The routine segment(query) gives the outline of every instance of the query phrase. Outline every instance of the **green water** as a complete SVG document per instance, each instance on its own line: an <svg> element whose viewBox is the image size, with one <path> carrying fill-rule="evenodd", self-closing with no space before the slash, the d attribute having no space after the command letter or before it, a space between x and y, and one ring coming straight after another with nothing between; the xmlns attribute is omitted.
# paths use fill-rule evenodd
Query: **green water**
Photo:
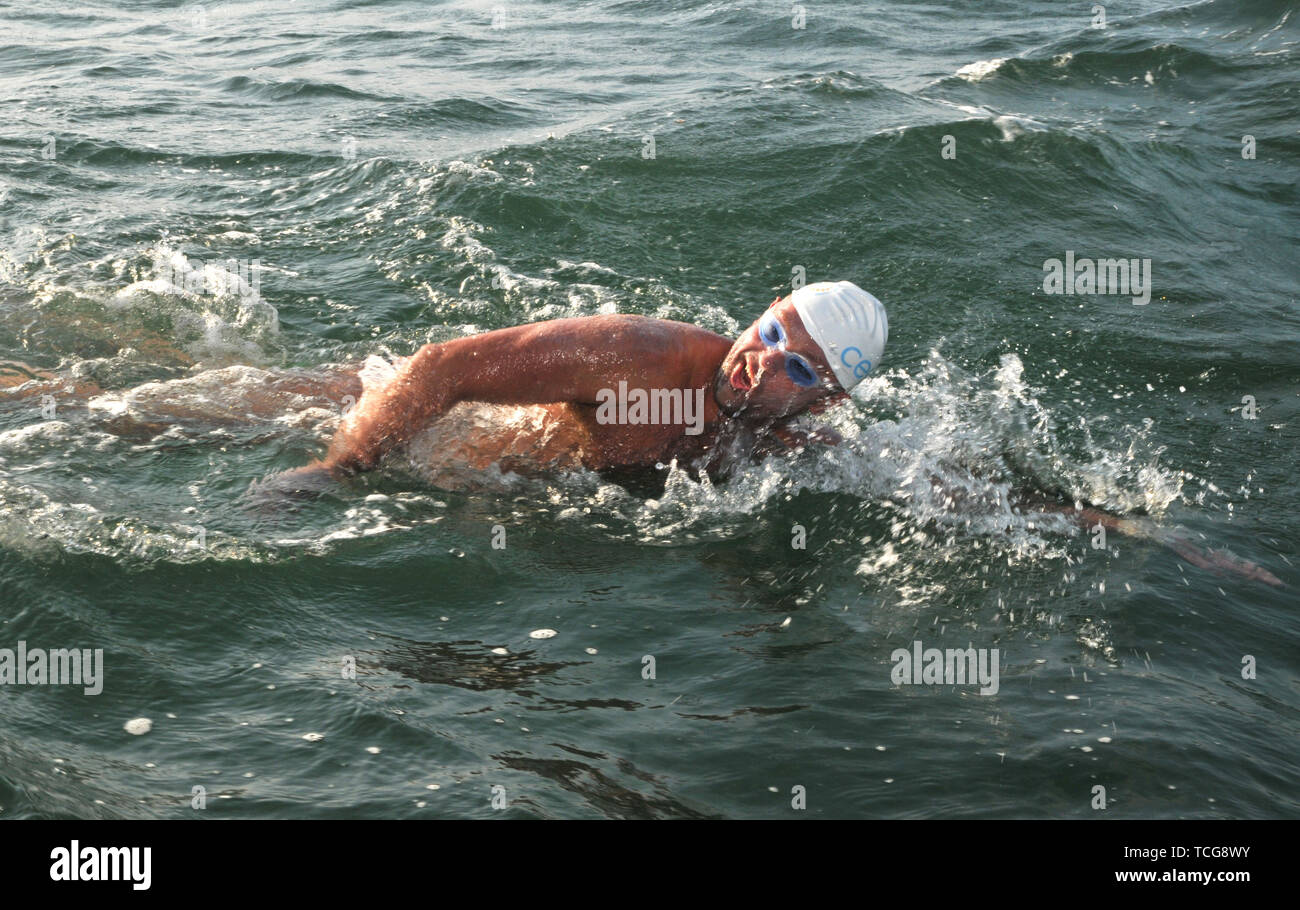
<svg viewBox="0 0 1300 910"><path fill-rule="evenodd" d="M0 356L98 389L52 393L52 406L0 389L0 647L103 648L104 689L8 685L0 696L0 817L1295 817L1297 798L1296 452L1298 408L1296 6L1277 2L1148 2L1108 7L1106 28L1061 3L813 4L797 29L788 4L675 2L510 3L418 3L132 3L0 3ZM286 397L269 413L249 402L275 373L412 353L420 344L557 316L638 312L736 335L797 278L854 280L886 303L891 334L881 371L828 419L847 438L840 447L757 463L722 484L666 467L650 479L485 477L476 493L439 488L402 461L271 516L241 507L250 482L322 454L344 403ZM1284 587L1195 567L1155 541L1112 536L1102 551L1075 528L1014 513L1006 497L1026 488L1088 501L1263 565ZM891 653L918 640L927 647L1000 649L1001 687L893 685ZM1151 259L1151 299L1044 294L1044 262L1077 257ZM209 294L195 275L223 273L243 262L257 294ZM968 493L950 504L929 477Z"/></svg>

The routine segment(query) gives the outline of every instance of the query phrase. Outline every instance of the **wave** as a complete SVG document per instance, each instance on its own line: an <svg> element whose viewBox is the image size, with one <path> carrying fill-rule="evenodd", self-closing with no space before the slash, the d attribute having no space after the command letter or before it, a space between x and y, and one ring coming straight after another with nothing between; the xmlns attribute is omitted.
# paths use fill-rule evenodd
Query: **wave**
<svg viewBox="0 0 1300 910"><path fill-rule="evenodd" d="M234 76L221 81L220 86L223 91L245 94L264 100L276 102L303 100L339 99L390 103L402 101L400 97L383 95L357 90L338 84L305 79L293 79L282 81L273 81L245 76Z"/></svg>
<svg viewBox="0 0 1300 910"><path fill-rule="evenodd" d="M1235 63L1218 55L1173 44L1148 45L1145 40L1135 39L1125 47L1119 46L1102 50L1062 50L1047 57L1015 56L976 61L966 65L940 84L985 83L995 87L1002 83L1019 86L1116 84L1141 81L1150 84L1169 79L1189 80L1235 74L1247 68L1247 64Z"/></svg>
<svg viewBox="0 0 1300 910"><path fill-rule="evenodd" d="M1228 76L1239 77L1261 67L1260 56L1289 55L1297 43L1289 26L1295 12L1293 4L1284 0L1198 0L1192 3L1130 16L1111 15L1104 29L1082 27L1065 37L1029 51L977 60L963 66L940 84L989 83L990 87L1050 85L1054 88L1073 85L1122 84L1131 82L1188 84Z"/></svg>

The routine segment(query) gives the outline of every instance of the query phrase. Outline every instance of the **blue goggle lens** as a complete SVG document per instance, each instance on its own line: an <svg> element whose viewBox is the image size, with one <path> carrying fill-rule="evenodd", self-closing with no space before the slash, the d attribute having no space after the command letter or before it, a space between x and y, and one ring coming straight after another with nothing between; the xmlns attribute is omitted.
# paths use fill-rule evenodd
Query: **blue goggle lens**
<svg viewBox="0 0 1300 910"><path fill-rule="evenodd" d="M809 364L802 357L787 352L785 356L787 373L792 381L797 385L810 388L818 383L816 375Z"/></svg>
<svg viewBox="0 0 1300 910"><path fill-rule="evenodd" d="M762 340L769 346L776 346L785 342L785 332L779 321L772 314L765 314L759 324L759 333Z"/></svg>

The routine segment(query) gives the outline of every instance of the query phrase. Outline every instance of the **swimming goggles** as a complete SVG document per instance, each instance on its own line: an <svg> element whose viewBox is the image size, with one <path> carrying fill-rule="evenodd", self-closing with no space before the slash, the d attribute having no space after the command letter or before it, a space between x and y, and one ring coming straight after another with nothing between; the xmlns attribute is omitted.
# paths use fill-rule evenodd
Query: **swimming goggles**
<svg viewBox="0 0 1300 910"><path fill-rule="evenodd" d="M776 348L784 353L786 372L793 383L804 388L817 386L820 381L812 364L800 355L786 350L787 336L785 329L773 313L769 311L762 316L759 322L758 331L759 336L766 346Z"/></svg>

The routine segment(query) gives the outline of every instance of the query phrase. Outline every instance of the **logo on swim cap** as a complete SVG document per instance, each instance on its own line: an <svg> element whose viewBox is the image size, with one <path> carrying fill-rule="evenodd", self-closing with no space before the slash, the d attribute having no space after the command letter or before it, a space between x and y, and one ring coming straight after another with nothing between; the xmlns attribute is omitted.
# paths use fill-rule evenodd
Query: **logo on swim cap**
<svg viewBox="0 0 1300 910"><path fill-rule="evenodd" d="M866 378L882 355L888 336L888 323L884 308L880 301L850 281L815 283L796 290L789 296L806 329L825 355L826 359L841 386L847 391Z"/></svg>
<svg viewBox="0 0 1300 910"><path fill-rule="evenodd" d="M872 367L871 362L862 357L861 350L855 346L846 349L841 355L840 359L842 363L853 371L853 375L859 380L864 379L868 374ZM850 363L847 356L851 353L853 353L859 358L856 363Z"/></svg>

